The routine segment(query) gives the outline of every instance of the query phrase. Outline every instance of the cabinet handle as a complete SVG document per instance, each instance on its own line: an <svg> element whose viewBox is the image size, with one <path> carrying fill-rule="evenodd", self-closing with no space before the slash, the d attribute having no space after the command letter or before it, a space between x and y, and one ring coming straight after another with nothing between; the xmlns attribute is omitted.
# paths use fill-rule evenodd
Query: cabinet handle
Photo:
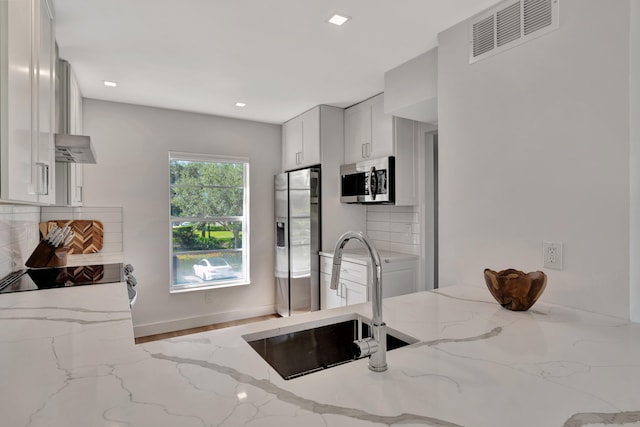
<svg viewBox="0 0 640 427"><path fill-rule="evenodd" d="M79 202L83 202L83 186L77 186L77 201Z"/></svg>
<svg viewBox="0 0 640 427"><path fill-rule="evenodd" d="M366 157L370 157L371 153L371 145L370 143L366 143Z"/></svg>
<svg viewBox="0 0 640 427"><path fill-rule="evenodd" d="M366 157L366 144L361 144L361 157L364 158Z"/></svg>
<svg viewBox="0 0 640 427"><path fill-rule="evenodd" d="M48 195L49 189L49 165L45 163L40 163L36 163L37 170L36 173L36 189L35 193L38 195Z"/></svg>

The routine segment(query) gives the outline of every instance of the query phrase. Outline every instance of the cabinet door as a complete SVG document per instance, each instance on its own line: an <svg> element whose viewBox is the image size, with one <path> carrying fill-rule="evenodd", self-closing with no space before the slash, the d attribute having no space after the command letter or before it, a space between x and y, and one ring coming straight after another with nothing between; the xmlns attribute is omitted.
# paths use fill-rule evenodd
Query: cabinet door
<svg viewBox="0 0 640 427"><path fill-rule="evenodd" d="M302 115L302 152L300 160L299 167L316 165L321 163L320 140L320 109L317 107Z"/></svg>
<svg viewBox="0 0 640 427"><path fill-rule="evenodd" d="M341 280L341 285L343 286L344 292L345 304L348 305L358 304L367 302L368 298L368 286L346 280Z"/></svg>
<svg viewBox="0 0 640 427"><path fill-rule="evenodd" d="M2 96L2 198L11 200L55 204L55 194L54 169L55 161L54 140L55 94L54 89L55 69L55 45L53 11L51 3L46 0L26 0L11 2L2 2L2 27L6 29L5 49L1 49L3 55L2 66L2 85L7 87L6 96Z"/></svg>
<svg viewBox="0 0 640 427"><path fill-rule="evenodd" d="M27 202L37 202L37 196L32 190L33 172L32 99L32 78L34 71L31 54L32 50L32 19L33 10L31 1L0 2L2 10L2 21L3 35L2 39L3 47L0 51L3 55L1 76L3 89L6 83L6 93L1 97L2 107L2 154L0 158L3 164L0 168L3 199Z"/></svg>
<svg viewBox="0 0 640 427"><path fill-rule="evenodd" d="M82 96L76 78L71 68L69 87L69 134L83 135L82 107ZM83 202L83 172L84 164L70 163L68 165L69 171L66 185L68 193L67 202L70 206L82 206Z"/></svg>
<svg viewBox="0 0 640 427"><path fill-rule="evenodd" d="M342 289L334 290L330 289L331 274L320 274L321 285L321 309L327 309L339 307L344 306L345 302L344 298L339 295L338 291Z"/></svg>
<svg viewBox="0 0 640 427"><path fill-rule="evenodd" d="M394 155L394 131L393 116L384 113L384 96L382 93L371 100L371 142L370 157L374 158Z"/></svg>
<svg viewBox="0 0 640 427"><path fill-rule="evenodd" d="M34 107L37 113L37 128L33 131L37 139L35 143L36 148L35 171L35 191L38 195L38 202L55 204L55 160L54 141L55 97L54 85L55 71L55 45L53 11L47 0L37 0L37 15L35 37L36 44L35 49L37 53L37 77L35 81L37 97Z"/></svg>
<svg viewBox="0 0 640 427"><path fill-rule="evenodd" d="M83 131L82 120L82 97L73 69L71 69L69 77L69 101L69 133L75 135L82 135Z"/></svg>
<svg viewBox="0 0 640 427"><path fill-rule="evenodd" d="M301 117L296 117L283 125L283 162L284 170L297 169L302 150L303 132L303 125Z"/></svg>
<svg viewBox="0 0 640 427"><path fill-rule="evenodd" d="M344 122L345 136L344 148L345 163L353 163L368 157L369 152L371 145L371 109L369 103L366 101L362 103L349 108L345 110L344 114L345 124Z"/></svg>

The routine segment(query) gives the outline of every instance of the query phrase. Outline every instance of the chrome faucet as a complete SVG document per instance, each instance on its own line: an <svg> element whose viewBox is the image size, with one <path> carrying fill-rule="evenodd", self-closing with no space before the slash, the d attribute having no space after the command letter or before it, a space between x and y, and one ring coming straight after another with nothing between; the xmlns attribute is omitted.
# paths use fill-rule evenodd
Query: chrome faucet
<svg viewBox="0 0 640 427"><path fill-rule="evenodd" d="M373 315L371 327L372 333L372 337L354 341L357 357L370 356L369 365L369 369L373 371L380 372L387 370L386 355L387 346L386 339L386 326L382 319L382 283L381 264L379 254L373 243L368 236L361 232L352 231L348 231L339 238L334 249L333 263L330 289L337 290L339 281L341 266L343 248L350 239L356 239L363 243L369 253L374 271L372 286L372 307Z"/></svg>

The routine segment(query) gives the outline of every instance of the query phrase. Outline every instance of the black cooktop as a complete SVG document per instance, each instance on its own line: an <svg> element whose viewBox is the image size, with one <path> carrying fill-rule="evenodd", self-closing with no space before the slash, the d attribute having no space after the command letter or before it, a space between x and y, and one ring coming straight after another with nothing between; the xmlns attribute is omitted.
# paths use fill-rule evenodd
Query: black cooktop
<svg viewBox="0 0 640 427"><path fill-rule="evenodd" d="M86 285L120 282L124 281L123 263L115 263L113 264L85 265L86 266L30 269L20 270L12 273L0 280L0 293L6 293Z"/></svg>

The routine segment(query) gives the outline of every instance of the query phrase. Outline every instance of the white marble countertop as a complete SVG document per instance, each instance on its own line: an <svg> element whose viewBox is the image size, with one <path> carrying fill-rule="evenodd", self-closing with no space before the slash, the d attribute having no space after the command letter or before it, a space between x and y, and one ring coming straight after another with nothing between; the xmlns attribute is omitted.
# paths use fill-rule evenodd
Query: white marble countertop
<svg viewBox="0 0 640 427"><path fill-rule="evenodd" d="M303 426L308 427L405 425L515 427L640 425L640 325L543 303L544 297L529 312L510 312L500 307L484 288L454 287L385 299L383 314L388 326L420 339L420 343L388 352L389 371L381 373L370 372L364 359L287 381L270 368L242 338L243 334L354 312L371 315L368 303L148 343L135 346L125 286L119 283L94 286L0 295L0 396L3 426L186 426Z"/></svg>
<svg viewBox="0 0 640 427"><path fill-rule="evenodd" d="M380 258L382 263L387 263L407 261L416 261L419 257L416 255L408 254L384 250L378 250ZM343 251L343 260L349 260L349 261L361 264L367 264L370 258L366 248L350 248ZM321 251L319 254L326 257L333 257L333 252Z"/></svg>

